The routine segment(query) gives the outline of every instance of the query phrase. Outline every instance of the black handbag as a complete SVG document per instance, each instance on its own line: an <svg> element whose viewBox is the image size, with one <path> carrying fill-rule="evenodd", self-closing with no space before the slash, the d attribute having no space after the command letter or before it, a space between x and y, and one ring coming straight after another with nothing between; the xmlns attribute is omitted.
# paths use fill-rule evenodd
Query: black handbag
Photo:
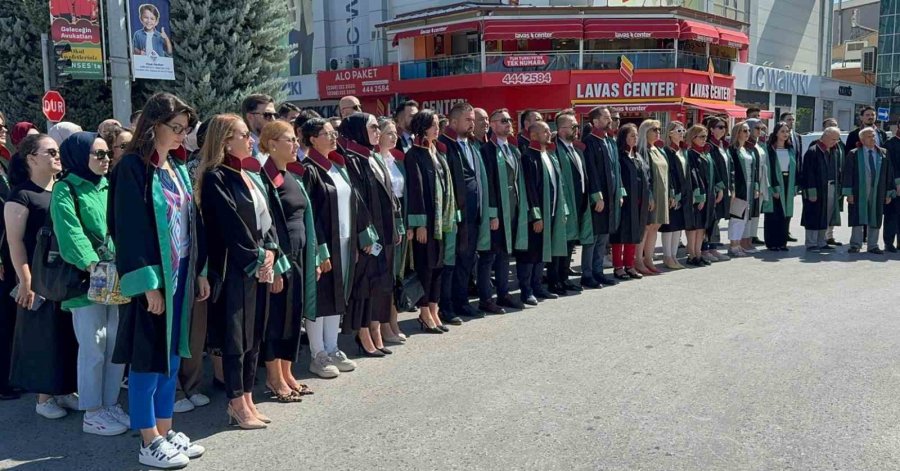
<svg viewBox="0 0 900 471"><path fill-rule="evenodd" d="M404 276L399 281L395 289L395 303L398 311L407 311L414 310L421 299L425 295L423 287L416 272L413 270L411 256L408 270L405 262L408 254L411 250L412 241L407 241L407 250L404 250L401 262L401 272Z"/></svg>
<svg viewBox="0 0 900 471"><path fill-rule="evenodd" d="M32 276L32 290L36 293L51 301L60 302L86 294L89 287L89 274L66 262L60 254L58 241L53 229L52 219L49 211L44 225L38 232L36 244L30 267ZM67 185L72 195L76 215L81 223L78 199L73 186L65 180L58 181Z"/></svg>

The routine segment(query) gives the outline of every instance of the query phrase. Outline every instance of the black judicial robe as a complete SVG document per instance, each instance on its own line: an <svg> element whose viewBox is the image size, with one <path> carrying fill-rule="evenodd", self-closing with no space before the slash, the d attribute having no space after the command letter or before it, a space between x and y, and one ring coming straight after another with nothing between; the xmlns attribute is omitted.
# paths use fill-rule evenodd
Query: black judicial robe
<svg viewBox="0 0 900 471"><path fill-rule="evenodd" d="M687 165L687 159L682 160L676 153L684 151L666 146L664 149L668 164L669 174L669 183L670 191L676 201L676 208L669 208L669 224L664 225L660 228L660 232L675 232L684 230L689 226L693 226L693 196L694 190L690 172L686 169Z"/></svg>
<svg viewBox="0 0 900 471"><path fill-rule="evenodd" d="M504 155L496 140L492 140L484 144L481 148L489 189L490 207L497 208L497 217L499 224L498 230L492 231L490 252L502 251L507 254L513 254L518 221L518 209L521 196L518 183L521 172L521 155L515 142L510 137L507 141L507 148L511 155Z"/></svg>
<svg viewBox="0 0 900 471"><path fill-rule="evenodd" d="M745 199L748 192L744 170L739 154L739 150L733 147L729 147L729 155L731 159L732 179L734 186L733 192L736 198ZM750 217L758 217L760 206L759 197L756 197L756 192L760 191L759 172L759 161L755 150L755 146L745 146L744 150L748 152L753 158L751 168L751 182L752 186L749 190L754 197L752 200L747 201L749 205Z"/></svg>
<svg viewBox="0 0 900 471"><path fill-rule="evenodd" d="M896 188L900 181L895 175L890 159L886 156L882 148L876 147L873 151L882 155L881 164L871 175L876 188L873 194L865 183L865 168L868 164L866 148L858 147L850 152L845 160L843 173L842 190L844 196L854 196L854 204L848 204L848 226L868 226L880 228L882 224L886 197L896 198Z"/></svg>
<svg viewBox="0 0 900 471"><path fill-rule="evenodd" d="M830 217L827 211L828 183L831 174L830 163L831 156L829 151L817 144L807 150L803 159L804 167L802 175L802 199L803 205L801 219L801 225L808 230L820 231L828 229ZM838 205L836 196L833 204ZM811 201L812 196L816 198L815 202Z"/></svg>
<svg viewBox="0 0 900 471"><path fill-rule="evenodd" d="M715 205L715 219L730 219L730 210L731 196L734 191L734 183L732 180L732 175L726 162L726 158L730 162L731 157L728 152L729 144L725 139L722 143L725 149L724 154L720 147L716 145L714 139L710 139L710 155L714 161L717 180L722 184L718 187L723 190L723 197L721 201Z"/></svg>
<svg viewBox="0 0 900 471"><path fill-rule="evenodd" d="M407 152L403 162L406 173L406 196L407 227L414 231L420 227L425 227L427 235L426 244L420 244L414 238L412 242L413 264L416 270L427 271L444 267L444 248L446 241L442 235L435 234L436 226L436 217L439 210L435 205L438 199L436 182L441 169L436 169L428 146L417 139L416 144ZM444 175L442 181L444 185L452 184L450 175ZM438 150L445 149L442 143L434 143Z"/></svg>
<svg viewBox="0 0 900 471"><path fill-rule="evenodd" d="M637 153L633 159L626 150L620 150L619 157L622 179L622 185L626 193L621 212L621 221L617 232L610 237L611 243L624 244L636 244L641 242L650 216L649 205L653 198L652 173L647 163Z"/></svg>
<svg viewBox="0 0 900 471"><path fill-rule="evenodd" d="M617 153L612 155L605 131L595 129L582 140L585 146L584 156L588 185L589 204L592 208L599 200L604 201L604 209L599 213L591 209L594 236L617 233L621 212L619 201L624 195L622 186L621 171Z"/></svg>
<svg viewBox="0 0 900 471"><path fill-rule="evenodd" d="M696 149L692 147L687 152L687 161L694 189L693 210L693 225L687 226L686 230L706 229L711 223L715 212L716 184L716 174L713 161L708 156L708 148ZM702 202L703 208L699 209Z"/></svg>

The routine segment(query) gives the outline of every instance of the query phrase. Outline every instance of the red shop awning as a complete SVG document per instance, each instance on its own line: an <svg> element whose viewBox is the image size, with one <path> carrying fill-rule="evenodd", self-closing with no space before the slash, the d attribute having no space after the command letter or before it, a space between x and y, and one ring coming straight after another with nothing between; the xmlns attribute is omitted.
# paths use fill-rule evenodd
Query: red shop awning
<svg viewBox="0 0 900 471"><path fill-rule="evenodd" d="M737 49L745 49L749 47L749 38L744 32L728 30L718 28L719 36L719 44L727 47L731 47Z"/></svg>
<svg viewBox="0 0 900 471"><path fill-rule="evenodd" d="M481 21L468 21L464 22L451 24L440 24L421 26L415 29L396 32L395 41L401 39L422 36L427 36L439 34L445 34L463 31L481 31Z"/></svg>
<svg viewBox="0 0 900 471"><path fill-rule="evenodd" d="M686 40L694 40L703 42L707 42L715 44L719 42L719 30L713 26L697 22L684 20L680 20L680 32L679 39Z"/></svg>
<svg viewBox="0 0 900 471"><path fill-rule="evenodd" d="M726 114L730 117L739 118L746 118L746 113L747 109L738 105L727 103L721 103L690 99L684 99L684 105L699 109L706 112L718 114Z"/></svg>
<svg viewBox="0 0 900 471"><path fill-rule="evenodd" d="M580 39L584 36L582 20L548 20L485 20L484 31L484 40L555 39Z"/></svg>
<svg viewBox="0 0 900 471"><path fill-rule="evenodd" d="M677 19L631 19L606 18L602 19L587 19L584 25L585 39L637 39L678 38L680 34L680 27Z"/></svg>

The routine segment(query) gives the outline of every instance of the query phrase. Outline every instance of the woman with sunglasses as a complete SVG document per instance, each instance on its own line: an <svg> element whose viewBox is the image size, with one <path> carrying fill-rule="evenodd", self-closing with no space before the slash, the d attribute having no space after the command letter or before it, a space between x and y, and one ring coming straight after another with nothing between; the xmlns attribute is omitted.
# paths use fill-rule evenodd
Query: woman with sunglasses
<svg viewBox="0 0 900 471"><path fill-rule="evenodd" d="M681 240L681 234L688 224L692 224L693 218L693 186L685 152L683 139L686 131L682 122L673 120L666 128L665 153L669 170L670 199L667 206L669 213L669 223L661 226L662 240L665 267L672 270L676 270L686 268L677 261L678 246Z"/></svg>
<svg viewBox="0 0 900 471"><path fill-rule="evenodd" d="M120 161L133 137L133 133L132 129L124 127L118 125L114 125L106 132L100 136L106 143L111 153L110 168L114 168L116 164Z"/></svg>
<svg viewBox="0 0 900 471"><path fill-rule="evenodd" d="M748 248L752 249L752 242L750 234L750 222L753 212L753 208L758 208L759 191L758 170L758 163L753 153L753 146L749 143L750 129L746 122L739 122L731 129L732 140L728 151L731 161L731 166L733 173L734 191L732 195L731 208L734 213L729 220L729 226L728 231L730 243L729 254L734 257L746 257Z"/></svg>
<svg viewBox="0 0 900 471"><path fill-rule="evenodd" d="M115 168L110 183L108 224L116 252L116 265L121 278L122 295L131 297L131 302L119 307L120 321L113 362L129 364L129 411L131 428L139 430L142 438L138 461L146 466L165 468L182 467L205 451L202 446L192 443L185 434L171 430L177 378L181 358L190 357L189 329L194 301L204 299L209 296L209 286L199 269L206 264L204 239L198 235L202 228L194 210L191 182L184 165L180 163L186 156L182 143L197 121L195 111L176 96L166 93L157 93L148 100L137 123L135 135L122 159Z"/></svg>
<svg viewBox="0 0 900 471"><path fill-rule="evenodd" d="M669 223L669 210L674 203L673 194L669 187L669 167L665 154L657 145L661 132L661 122L654 120L645 120L641 125L638 132L638 151L648 168L653 193L654 209L651 213L643 239L638 246L637 257L635 264L636 270L645 275L654 275L662 272L655 267L653 260L658 232L661 226Z"/></svg>
<svg viewBox="0 0 900 471"><path fill-rule="evenodd" d="M13 269L18 281L15 299L18 303L12 353L10 380L12 385L37 394L36 413L48 419L57 419L67 415L66 409L78 410L78 399L72 394L77 388L77 342L74 334L71 314L60 310L57 303L45 300L31 289L31 264L39 232L47 222L55 176L62 170L58 146L48 135L38 134L22 139L10 166L10 178L13 188L4 207L4 216ZM12 276L12 269L6 276Z"/></svg>
<svg viewBox="0 0 900 471"><path fill-rule="evenodd" d="M338 337L341 327L341 317L348 313L348 304L357 257L360 232L365 231L370 224L365 215L364 204L352 187L343 156L337 152L337 133L329 122L321 118L312 118L302 126L303 139L310 150L302 163L304 167L303 179L315 216L316 241L321 273L316 292L317 305L315 311L305 310L307 336L309 340L311 361L308 371L323 378L333 378L344 372L353 371L357 365L338 348Z"/></svg>
<svg viewBox="0 0 900 471"><path fill-rule="evenodd" d="M620 280L644 278L635 268L636 250L644 235L650 216L655 207L650 169L638 152L638 128L632 124L626 124L618 130L617 140L623 187L625 192L621 209L621 219L619 228L616 234L611 235L614 276Z"/></svg>
<svg viewBox="0 0 900 471"><path fill-rule="evenodd" d="M720 240L720 229L719 224L722 219L728 220L730 216L730 203L733 190L730 165L731 160L727 150L729 145L726 139L727 131L727 123L722 117L711 116L704 121L709 133L709 142L710 156L714 162L717 178L720 182L719 188L723 194L722 199L715 205L713 218L707 230L705 239L702 245L702 257L710 262L725 261L731 259L728 255L720 253L716 248Z"/></svg>
<svg viewBox="0 0 900 471"><path fill-rule="evenodd" d="M771 251L788 251L787 245L789 234L790 223L793 213L795 196L798 192L797 187L797 151L793 147L791 131L786 122L779 122L774 128L766 144L766 149L768 156L769 179L770 185L767 189L771 198L762 207L761 212L765 213L764 236L767 249Z"/></svg>
<svg viewBox="0 0 900 471"><path fill-rule="evenodd" d="M715 206L722 198L721 182L716 174L715 165L709 153L709 147L707 143L708 133L707 129L699 124L694 124L686 134L686 140L690 145L687 154L688 165L692 180L693 188L693 220L691 224L686 226L688 241L688 257L687 264L693 266L709 266L711 262L702 258L702 243L707 229L714 219Z"/></svg>
<svg viewBox="0 0 900 471"><path fill-rule="evenodd" d="M771 197L767 190L769 187L769 159L767 150L765 145L767 128L764 122L758 119L748 119L747 122L750 132L748 142L755 161L755 167L758 174L758 179L760 192L757 204L752 208L751 219L748 225L749 233L751 240L751 247L742 249L747 253L752 254L760 252L753 245L766 243L757 237L759 225L759 220L762 206L766 205Z"/></svg>
<svg viewBox="0 0 900 471"><path fill-rule="evenodd" d="M396 123L391 119L383 118L379 120L381 135L376 156L385 166L389 171L392 192L399 205L400 211L400 217L396 219L395 223L398 233L405 235L406 231L404 222L406 214L406 177L404 161L405 157L404 152L398 148L397 144L399 136L397 130ZM392 303L389 323L381 323L381 336L385 342L397 344L405 342L408 338L400 329L398 322L398 315L396 304ZM408 248L409 242L406 237L401 237L400 243L395 248L393 274L395 280L402 281L405 271L405 263L409 258L404 259L403 255Z"/></svg>
<svg viewBox="0 0 900 471"><path fill-rule="evenodd" d="M110 165L110 153L105 141L95 133L79 132L64 140L61 147L62 163L66 173L54 186L50 209L54 230L62 259L80 270L91 273L98 262L111 261L114 249L108 237L107 216L108 183L105 177ZM85 411L82 428L84 432L99 435L117 435L127 432L130 420L118 403L119 391L125 365L112 363L112 348L115 344L118 327L118 306L92 303L85 292L79 296L62 302L62 309L72 312L76 338L78 342L78 378L79 408Z"/></svg>
<svg viewBox="0 0 900 471"><path fill-rule="evenodd" d="M385 347L381 335L380 323L389 323L394 285L393 271L394 247L400 240L394 221L400 215L399 204L393 194L388 169L374 155L374 149L380 139L380 129L374 116L366 113L357 112L343 119L339 131L346 142L343 153L352 185L365 203L365 208L372 225L359 233L359 248L363 250L356 253L357 260L349 306L349 315L344 318L343 331L357 333L356 341L361 354L370 357L382 357L393 352ZM374 252L364 247L373 247L376 243L381 247Z"/></svg>

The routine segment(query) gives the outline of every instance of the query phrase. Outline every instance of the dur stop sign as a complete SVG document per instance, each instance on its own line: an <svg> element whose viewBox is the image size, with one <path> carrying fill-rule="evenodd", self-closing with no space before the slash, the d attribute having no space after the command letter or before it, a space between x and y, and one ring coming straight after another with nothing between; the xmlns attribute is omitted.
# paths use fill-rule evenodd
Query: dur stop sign
<svg viewBox="0 0 900 471"><path fill-rule="evenodd" d="M65 117L66 107L65 101L60 93L51 89L45 93L42 100L43 114L50 122L60 122Z"/></svg>

